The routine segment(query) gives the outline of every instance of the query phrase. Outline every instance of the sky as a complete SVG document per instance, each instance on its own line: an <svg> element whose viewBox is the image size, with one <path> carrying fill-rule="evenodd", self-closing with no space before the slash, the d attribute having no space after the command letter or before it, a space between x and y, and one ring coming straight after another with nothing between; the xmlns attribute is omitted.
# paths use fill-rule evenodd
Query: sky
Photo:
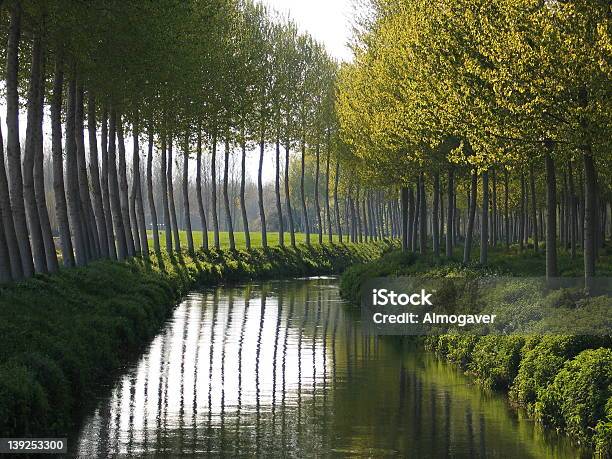
<svg viewBox="0 0 612 459"><path fill-rule="evenodd" d="M324 44L331 55L339 60L347 61L351 60L352 53L346 45L351 35L350 19L353 11L351 0L259 0L264 4L269 6L283 15L288 15L295 21L302 31L308 32L316 39Z"/></svg>

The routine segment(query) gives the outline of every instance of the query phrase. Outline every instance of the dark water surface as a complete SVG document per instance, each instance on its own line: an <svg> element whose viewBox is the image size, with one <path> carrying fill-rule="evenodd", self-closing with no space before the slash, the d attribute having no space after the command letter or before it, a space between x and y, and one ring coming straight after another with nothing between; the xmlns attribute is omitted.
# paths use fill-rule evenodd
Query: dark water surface
<svg viewBox="0 0 612 459"><path fill-rule="evenodd" d="M392 339L362 336L358 315L345 307L339 297L336 278L317 278L213 289L189 295L137 363L125 371L83 424L78 437L71 439L72 454L89 457L144 456L309 457L313 456L506 457L577 457L577 453L564 438L545 432L528 420L519 419L503 396L484 393L453 367L416 348L399 344Z"/></svg>

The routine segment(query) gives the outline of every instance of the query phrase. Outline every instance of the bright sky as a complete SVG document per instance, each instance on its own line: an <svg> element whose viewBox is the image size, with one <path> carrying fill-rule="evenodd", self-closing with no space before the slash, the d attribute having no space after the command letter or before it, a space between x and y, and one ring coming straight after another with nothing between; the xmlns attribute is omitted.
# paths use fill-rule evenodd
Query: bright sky
<svg viewBox="0 0 612 459"><path fill-rule="evenodd" d="M351 0L260 0L260 2L269 6L283 15L289 14L302 30L309 33L316 39L324 44L331 55L340 60L349 61L352 57L352 53L346 45L351 35L350 19L352 15L353 9Z"/></svg>

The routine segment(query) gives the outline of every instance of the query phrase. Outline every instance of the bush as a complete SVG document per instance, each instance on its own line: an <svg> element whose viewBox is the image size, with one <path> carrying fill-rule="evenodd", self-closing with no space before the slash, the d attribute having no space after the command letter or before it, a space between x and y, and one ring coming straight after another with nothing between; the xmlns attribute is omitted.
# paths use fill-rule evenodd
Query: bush
<svg viewBox="0 0 612 459"><path fill-rule="evenodd" d="M48 427L51 412L46 394L40 383L36 379L36 374L21 365L9 364L0 366L0 430L2 436L11 437L39 435L40 432L44 432Z"/></svg>
<svg viewBox="0 0 612 459"><path fill-rule="evenodd" d="M606 418L599 421L595 429L595 433L593 439L595 447L595 452L598 457L612 457L612 397L610 397L606 405Z"/></svg>
<svg viewBox="0 0 612 459"><path fill-rule="evenodd" d="M522 336L498 336L492 335L480 338L474 347L471 358L472 360L468 368L469 370L483 386L492 389L506 389L511 385L517 374L521 355L520 351L524 344L525 340Z"/></svg>
<svg viewBox="0 0 612 459"><path fill-rule="evenodd" d="M545 424L565 430L569 436L582 443L589 443L594 429L606 416L606 405L612 395L612 350L604 348L586 350L565 364L548 387L540 392L535 410L537 418ZM606 434L604 428L601 435L605 441Z"/></svg>
<svg viewBox="0 0 612 459"><path fill-rule="evenodd" d="M572 336L550 335L541 337L533 337L529 338L521 352L522 356L516 377L510 391L510 397L516 403L525 407L529 413L533 415L533 408L538 396L539 391L546 388L553 380L566 361L577 355L583 350L603 345L605 341L601 338L586 336Z"/></svg>

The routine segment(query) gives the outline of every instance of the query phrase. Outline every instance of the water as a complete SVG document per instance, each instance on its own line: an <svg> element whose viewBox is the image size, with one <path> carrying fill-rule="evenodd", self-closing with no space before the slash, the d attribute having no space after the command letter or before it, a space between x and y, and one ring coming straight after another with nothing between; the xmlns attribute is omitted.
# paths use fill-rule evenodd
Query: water
<svg viewBox="0 0 612 459"><path fill-rule="evenodd" d="M381 456L442 457L577 457L577 453L567 441L516 415L502 395L484 393L453 367L420 350L386 338L365 337L360 330L359 315L344 306L339 298L336 278L320 278L275 282L194 292L176 309L172 318L135 365L126 369L85 421L78 435L69 441L73 455L96 457L124 455L175 455L244 457Z"/></svg>

